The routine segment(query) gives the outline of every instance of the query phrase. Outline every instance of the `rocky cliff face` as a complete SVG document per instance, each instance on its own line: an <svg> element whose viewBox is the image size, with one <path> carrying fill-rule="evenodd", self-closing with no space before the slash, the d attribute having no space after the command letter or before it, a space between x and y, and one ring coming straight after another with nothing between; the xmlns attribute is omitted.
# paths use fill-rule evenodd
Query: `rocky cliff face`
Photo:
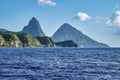
<svg viewBox="0 0 120 80"><path fill-rule="evenodd" d="M76 43L77 43L79 47L86 48L99 48L110 47L108 45L101 43L98 42L90 38L75 28L70 25L66 23L64 24L56 31L52 37L52 39L56 42L58 42L68 40L72 40Z"/></svg>
<svg viewBox="0 0 120 80"><path fill-rule="evenodd" d="M28 33L35 37L40 37L45 36L45 35L40 25L38 20L34 17L29 21L28 25L23 28L22 32Z"/></svg>

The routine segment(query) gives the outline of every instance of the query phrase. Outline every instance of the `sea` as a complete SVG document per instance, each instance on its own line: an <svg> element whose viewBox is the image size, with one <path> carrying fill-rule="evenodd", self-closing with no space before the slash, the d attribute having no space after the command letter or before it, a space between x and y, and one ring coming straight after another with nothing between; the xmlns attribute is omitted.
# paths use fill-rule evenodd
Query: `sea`
<svg viewBox="0 0 120 80"><path fill-rule="evenodd" d="M89 48L0 48L0 80L120 80L120 49L118 48L93 48L95 49Z"/></svg>

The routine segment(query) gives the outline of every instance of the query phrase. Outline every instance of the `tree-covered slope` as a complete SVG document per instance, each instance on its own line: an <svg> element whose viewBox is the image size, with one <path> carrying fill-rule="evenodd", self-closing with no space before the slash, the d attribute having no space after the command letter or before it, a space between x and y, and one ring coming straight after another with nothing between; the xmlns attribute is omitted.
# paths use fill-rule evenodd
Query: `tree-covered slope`
<svg viewBox="0 0 120 80"><path fill-rule="evenodd" d="M29 34L25 33L21 33L9 32L0 32L0 47L41 47L42 46L40 42L34 37Z"/></svg>

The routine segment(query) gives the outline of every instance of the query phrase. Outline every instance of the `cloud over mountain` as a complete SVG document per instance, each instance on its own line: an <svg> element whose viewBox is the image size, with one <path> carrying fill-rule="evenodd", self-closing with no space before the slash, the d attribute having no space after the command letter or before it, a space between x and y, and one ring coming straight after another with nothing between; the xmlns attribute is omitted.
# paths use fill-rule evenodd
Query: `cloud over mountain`
<svg viewBox="0 0 120 80"><path fill-rule="evenodd" d="M81 21L85 21L91 19L91 17L86 13L82 12L78 12L77 14L77 18L81 20Z"/></svg>
<svg viewBox="0 0 120 80"><path fill-rule="evenodd" d="M56 2L54 2L51 0L37 0L38 4L38 5L45 6L43 5L55 6L56 4Z"/></svg>

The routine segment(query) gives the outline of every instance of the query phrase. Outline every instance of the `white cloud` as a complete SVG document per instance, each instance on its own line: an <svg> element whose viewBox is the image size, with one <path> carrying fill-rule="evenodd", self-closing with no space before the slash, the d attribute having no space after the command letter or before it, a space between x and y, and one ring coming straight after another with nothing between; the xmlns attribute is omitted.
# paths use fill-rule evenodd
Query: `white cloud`
<svg viewBox="0 0 120 80"><path fill-rule="evenodd" d="M54 2L51 0L36 0L38 1L38 5L45 6L43 5L55 6L56 4L56 2Z"/></svg>
<svg viewBox="0 0 120 80"><path fill-rule="evenodd" d="M91 18L88 14L83 12L79 12L77 15L77 19L78 17L81 21L85 21L91 19Z"/></svg>
<svg viewBox="0 0 120 80"><path fill-rule="evenodd" d="M115 26L120 27L120 11L116 11L110 20L109 18L106 23L110 26Z"/></svg>

